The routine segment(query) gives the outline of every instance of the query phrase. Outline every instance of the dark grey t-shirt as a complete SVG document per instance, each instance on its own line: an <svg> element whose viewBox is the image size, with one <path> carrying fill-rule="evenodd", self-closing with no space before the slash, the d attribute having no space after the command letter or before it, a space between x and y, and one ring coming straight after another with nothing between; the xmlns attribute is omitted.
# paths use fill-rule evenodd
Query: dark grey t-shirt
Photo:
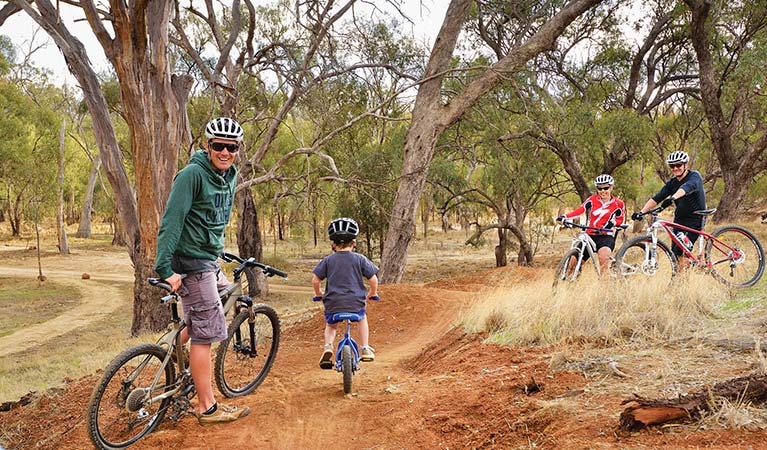
<svg viewBox="0 0 767 450"><path fill-rule="evenodd" d="M322 280L327 280L323 301L326 313L353 312L359 312L365 309L367 290L364 283L364 279L369 279L380 270L367 258L363 255L349 251L339 251L327 256L313 269L313 273Z"/></svg>

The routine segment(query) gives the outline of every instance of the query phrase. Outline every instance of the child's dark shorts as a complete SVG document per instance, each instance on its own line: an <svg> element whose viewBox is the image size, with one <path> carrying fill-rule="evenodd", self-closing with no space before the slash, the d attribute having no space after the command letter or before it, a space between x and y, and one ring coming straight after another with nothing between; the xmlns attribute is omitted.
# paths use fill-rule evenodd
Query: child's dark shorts
<svg viewBox="0 0 767 450"><path fill-rule="evenodd" d="M333 320L333 315L337 313L327 313L326 311L325 315L325 319L327 324L333 324L341 322L339 321ZM364 308L362 311L356 312L354 313L359 315L361 319L362 318L365 317L366 311Z"/></svg>
<svg viewBox="0 0 767 450"><path fill-rule="evenodd" d="M219 286L224 287L229 283L225 275L220 270L216 272L203 272L191 274L182 280L182 287L178 290L182 298L182 310L192 344L209 344L227 339L227 326L222 304L218 292Z"/></svg>

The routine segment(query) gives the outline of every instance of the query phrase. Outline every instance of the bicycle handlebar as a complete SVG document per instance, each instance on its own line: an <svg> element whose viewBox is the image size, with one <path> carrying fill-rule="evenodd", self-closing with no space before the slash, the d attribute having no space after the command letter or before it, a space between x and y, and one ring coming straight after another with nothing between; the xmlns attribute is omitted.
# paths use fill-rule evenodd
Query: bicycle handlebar
<svg viewBox="0 0 767 450"><path fill-rule="evenodd" d="M256 267L260 269L267 277L271 277L275 275L287 279L289 274L280 270L256 261L253 257L244 260L238 256L227 252L223 252L220 256L223 261L230 262L235 261L241 264L232 272L236 279L246 268Z"/></svg>
<svg viewBox="0 0 767 450"><path fill-rule="evenodd" d="M622 224L613 228L599 228L582 225L567 221L563 221L562 225L567 228L571 228L576 227L585 230L595 230L593 231L608 233L614 231L626 230L630 226L627 224Z"/></svg>

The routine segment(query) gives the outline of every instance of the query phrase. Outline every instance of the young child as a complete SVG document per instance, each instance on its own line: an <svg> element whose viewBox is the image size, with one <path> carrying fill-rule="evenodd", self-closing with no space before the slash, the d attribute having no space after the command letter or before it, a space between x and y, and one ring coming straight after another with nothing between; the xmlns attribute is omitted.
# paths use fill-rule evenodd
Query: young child
<svg viewBox="0 0 767 450"><path fill-rule="evenodd" d="M325 257L313 270L312 282L316 300L322 299L324 306L326 324L324 332L324 350L320 362L321 369L331 369L333 365L334 348L333 344L339 323L333 321L332 316L336 313L349 312L358 314L363 317L358 323L359 337L361 348L361 361L372 362L375 357L373 348L369 346L369 328L366 314L366 299L378 300L377 290L378 286L377 272L379 268L363 255L353 252L359 230L358 224L351 218L337 218L328 225L328 236L332 243L333 253ZM321 291L321 280L326 280L325 293ZM368 279L370 287L369 291L365 288L364 279Z"/></svg>

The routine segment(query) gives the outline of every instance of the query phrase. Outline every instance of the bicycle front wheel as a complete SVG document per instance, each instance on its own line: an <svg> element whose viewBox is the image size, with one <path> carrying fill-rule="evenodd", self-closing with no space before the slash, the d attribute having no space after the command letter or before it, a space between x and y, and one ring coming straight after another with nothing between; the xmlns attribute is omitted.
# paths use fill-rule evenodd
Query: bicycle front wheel
<svg viewBox="0 0 767 450"><path fill-rule="evenodd" d="M580 274L582 267L582 254L578 249L572 248L567 251L556 267L555 276L553 284L555 286L561 282L574 282Z"/></svg>
<svg viewBox="0 0 767 450"><path fill-rule="evenodd" d="M345 345L342 350L342 363L343 379L344 393L349 395L352 391L352 382L353 370L352 353L351 346Z"/></svg>
<svg viewBox="0 0 767 450"><path fill-rule="evenodd" d="M154 403L147 400L171 389L174 378L173 364L167 364L163 370L162 364L167 352L161 347L154 344L143 344L128 349L116 357L105 370L101 379L94 389L87 407L89 436L96 447L103 450L123 449L134 443L155 429L163 419L170 397ZM155 376L160 376L155 384Z"/></svg>
<svg viewBox="0 0 767 450"><path fill-rule="evenodd" d="M254 322L250 323L247 309L240 312L233 320L229 327L228 338L219 345L215 363L215 378L219 391L227 397L236 397L250 394L264 381L273 364L278 350L280 337L280 320L275 310L266 304L253 304Z"/></svg>
<svg viewBox="0 0 767 450"><path fill-rule="evenodd" d="M746 287L754 285L763 275L765 265L763 249L757 238L750 231L738 226L726 226L716 230L712 234L717 240L709 239L706 244L705 251L706 262L715 278L728 285L735 287Z"/></svg>
<svg viewBox="0 0 767 450"><path fill-rule="evenodd" d="M658 240L654 258L652 254L652 241L651 237L644 235L640 235L628 240L618 251L616 255L615 269L618 275L625 277L633 277L637 275L641 275L663 279L672 280L678 270L676 257L664 242Z"/></svg>

